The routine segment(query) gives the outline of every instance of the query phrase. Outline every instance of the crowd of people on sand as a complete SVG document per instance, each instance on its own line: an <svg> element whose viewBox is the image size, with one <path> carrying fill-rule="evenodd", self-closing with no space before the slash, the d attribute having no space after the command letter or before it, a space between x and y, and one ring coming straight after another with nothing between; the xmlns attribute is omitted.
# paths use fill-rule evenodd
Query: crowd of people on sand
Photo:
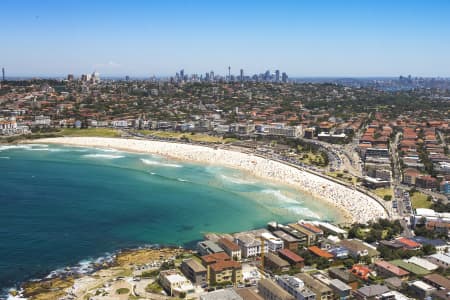
<svg viewBox="0 0 450 300"><path fill-rule="evenodd" d="M233 168L237 168L260 177L292 185L302 190L328 202L338 208L343 209L349 213L353 220L362 223L379 218L386 218L387 214L382 206L376 200L361 192L307 172L282 163L261 157L230 150L217 149L201 146L185 144L143 140L89 137L63 137L37 140L41 143L53 143L79 146L111 148L122 150L155 154L176 159L211 164L217 164Z"/></svg>

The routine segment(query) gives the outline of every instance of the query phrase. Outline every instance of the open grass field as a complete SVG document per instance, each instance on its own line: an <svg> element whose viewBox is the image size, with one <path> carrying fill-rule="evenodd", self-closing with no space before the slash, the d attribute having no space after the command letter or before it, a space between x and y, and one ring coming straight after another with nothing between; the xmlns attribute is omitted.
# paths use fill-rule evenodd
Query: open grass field
<svg viewBox="0 0 450 300"><path fill-rule="evenodd" d="M117 130L110 128L89 128L85 129L69 128L65 128L58 132L58 134L65 136L71 136L92 137L120 137L120 132Z"/></svg>
<svg viewBox="0 0 450 300"><path fill-rule="evenodd" d="M414 208L430 208L432 204L432 202L430 201L428 201L428 197L427 195L420 192L414 192L414 193L411 197L411 201L413 209Z"/></svg>
<svg viewBox="0 0 450 300"><path fill-rule="evenodd" d="M374 193L379 196L379 197L383 199L385 195L386 196L390 196L393 197L393 192L392 188L379 188L375 190L374 189Z"/></svg>
<svg viewBox="0 0 450 300"><path fill-rule="evenodd" d="M193 134L180 132L166 131L143 130L138 130L137 132L147 135L151 135L163 138L182 139L186 139L197 142L216 143L229 143L234 141L237 139L229 138L225 138L198 133Z"/></svg>

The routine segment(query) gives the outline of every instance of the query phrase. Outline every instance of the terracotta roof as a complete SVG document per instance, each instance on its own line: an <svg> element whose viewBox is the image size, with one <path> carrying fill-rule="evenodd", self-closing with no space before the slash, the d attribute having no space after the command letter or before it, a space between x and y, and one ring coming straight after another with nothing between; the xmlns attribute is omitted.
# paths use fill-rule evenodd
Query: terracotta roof
<svg viewBox="0 0 450 300"><path fill-rule="evenodd" d="M220 261L224 261L231 260L231 258L224 252L218 252L220 253L216 253L207 255L201 257L203 263L205 264L209 264L214 263Z"/></svg>
<svg viewBox="0 0 450 300"><path fill-rule="evenodd" d="M400 238L398 238L397 241L405 245L410 248L418 248L422 245L412 240L402 237Z"/></svg>
<svg viewBox="0 0 450 300"><path fill-rule="evenodd" d="M308 250L312 252L314 254L320 257L326 258L328 259L332 259L333 257L333 255L329 253L328 252L321 249L316 246L310 246L312 247L308 247Z"/></svg>
<svg viewBox="0 0 450 300"><path fill-rule="evenodd" d="M380 260L375 262L375 265L379 267L383 268L398 276L405 276L409 274L409 272L402 269L397 266L396 266L385 261Z"/></svg>
<svg viewBox="0 0 450 300"><path fill-rule="evenodd" d="M299 262L303 262L304 260L303 258L295 253L288 249L283 249L279 251L279 255L280 254L290 260L297 263Z"/></svg>
<svg viewBox="0 0 450 300"><path fill-rule="evenodd" d="M240 247L235 243L225 238L221 238L218 242L220 245L226 248L227 248L231 251L239 251L240 249Z"/></svg>
<svg viewBox="0 0 450 300"><path fill-rule="evenodd" d="M239 269L241 268L241 264L239 262L235 261L220 261L211 265L210 268L216 272L220 272L226 269L231 269L231 268L235 269Z"/></svg>

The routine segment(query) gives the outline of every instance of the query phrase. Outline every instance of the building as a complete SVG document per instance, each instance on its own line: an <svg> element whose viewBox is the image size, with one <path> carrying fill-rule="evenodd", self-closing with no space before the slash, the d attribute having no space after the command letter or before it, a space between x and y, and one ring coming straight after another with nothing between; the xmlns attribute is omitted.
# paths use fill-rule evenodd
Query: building
<svg viewBox="0 0 450 300"><path fill-rule="evenodd" d="M269 232L265 232L261 234L261 236L262 238L267 241L267 246L269 251L274 252L278 252L278 251L283 249L284 248L284 244L282 240L280 238L276 237L272 234Z"/></svg>
<svg viewBox="0 0 450 300"><path fill-rule="evenodd" d="M371 285L362 287L359 289L353 292L353 296L358 300L365 300L376 299L376 297L381 295L390 291L386 286L376 284L378 285Z"/></svg>
<svg viewBox="0 0 450 300"><path fill-rule="evenodd" d="M318 238L316 234L315 233L296 223L291 223L293 224L288 224L289 227L296 231L301 233L307 237L305 246L310 246L315 244Z"/></svg>
<svg viewBox="0 0 450 300"><path fill-rule="evenodd" d="M206 255L217 253L224 252L224 249L223 249L215 243L209 240L204 240L206 241L201 241L197 243L197 248L198 252L201 256Z"/></svg>
<svg viewBox="0 0 450 300"><path fill-rule="evenodd" d="M269 279L263 279L258 282L258 290L260 295L266 300L295 300L294 296L293 296L286 291L280 286L273 281Z"/></svg>
<svg viewBox="0 0 450 300"><path fill-rule="evenodd" d="M283 276L276 276L275 280L276 280L277 284L281 287L291 295L297 300L313 300L317 297L316 296L312 291L308 289L300 279L295 277L286 275L281 275Z"/></svg>
<svg viewBox="0 0 450 300"><path fill-rule="evenodd" d="M349 250L349 253L352 257L357 258L365 256L367 256L371 259L372 263L375 259L379 258L379 254L380 254L376 249L376 248L368 244L356 239L348 239L346 240L342 240L340 243L341 246Z"/></svg>
<svg viewBox="0 0 450 300"><path fill-rule="evenodd" d="M419 236L415 236L417 237L410 238L416 242L421 244L422 245L429 245L433 246L436 250L437 253L443 253L448 252L449 248L450 250L450 246L446 241L439 239L430 239L423 237Z"/></svg>
<svg viewBox="0 0 450 300"><path fill-rule="evenodd" d="M423 281L418 280L411 283L409 283L408 290L410 292L420 299L424 299L430 296L431 296L432 293L436 291L436 288L423 282Z"/></svg>
<svg viewBox="0 0 450 300"><path fill-rule="evenodd" d="M271 233L282 240L285 248L290 250L293 251L297 251L299 246L299 242L300 240L296 238L291 235L284 232L280 230L277 230Z"/></svg>
<svg viewBox="0 0 450 300"><path fill-rule="evenodd" d="M422 247L421 244L418 243L411 239L406 238L402 237L398 238L397 237L396 242L397 242L402 244L406 250L418 250Z"/></svg>
<svg viewBox="0 0 450 300"><path fill-rule="evenodd" d="M332 289L336 299L342 300L350 299L351 295L352 287L346 284L338 279L331 279L330 282L329 287Z"/></svg>
<svg viewBox="0 0 450 300"><path fill-rule="evenodd" d="M315 255L319 257L321 257L330 260L334 258L334 256L328 252L319 248L316 246L310 246L312 247L308 247L308 250Z"/></svg>
<svg viewBox="0 0 450 300"><path fill-rule="evenodd" d="M248 233L240 233L235 235L235 240L236 244L238 244L241 250L241 257L246 258L258 256L261 254L261 239L252 234ZM264 240L264 252L268 254L268 245L266 240Z"/></svg>
<svg viewBox="0 0 450 300"><path fill-rule="evenodd" d="M240 261L241 259L241 248L235 243L226 238L222 238L218 240L218 243L225 252L226 253L234 260Z"/></svg>
<svg viewBox="0 0 450 300"><path fill-rule="evenodd" d="M213 264L220 261L231 261L231 258L224 252L219 252L221 253L217 253L201 256L201 259L202 263L205 267Z"/></svg>
<svg viewBox="0 0 450 300"><path fill-rule="evenodd" d="M431 272L437 269L438 269L439 266L425 259L414 256L404 261L413 264L426 270L429 272Z"/></svg>
<svg viewBox="0 0 450 300"><path fill-rule="evenodd" d="M218 290L206 293L206 294L200 296L200 300L244 300L244 298L239 295L235 290L231 289L221 289L223 290Z"/></svg>
<svg viewBox="0 0 450 300"><path fill-rule="evenodd" d="M380 260L379 260L374 263L375 268L375 271L377 271L377 275L383 277L387 278L390 277L397 277L401 279L402 280L408 280L409 276L409 272L402 269L388 262Z"/></svg>
<svg viewBox="0 0 450 300"><path fill-rule="evenodd" d="M416 169L412 168L408 168L404 170L403 175L403 183L404 183L408 185L415 185L416 181L416 178L420 176L420 172Z"/></svg>
<svg viewBox="0 0 450 300"><path fill-rule="evenodd" d="M311 223L319 227L320 228L324 231L334 235L341 236L342 236L342 238L346 239L348 235L348 233L347 231L336 226L330 223L318 221L312 221Z"/></svg>
<svg viewBox="0 0 450 300"><path fill-rule="evenodd" d="M424 276L423 279L424 282L440 290L445 290L450 291L450 281L449 279L438 274L429 274L431 275Z"/></svg>
<svg viewBox="0 0 450 300"><path fill-rule="evenodd" d="M34 119L33 126L38 127L49 127L51 124L51 118L48 116L41 115L39 116L35 116Z"/></svg>
<svg viewBox="0 0 450 300"><path fill-rule="evenodd" d="M273 272L279 273L280 272L285 272L289 270L290 266L289 262L281 258L275 254L271 252L270 252L264 256L264 264L265 268Z"/></svg>
<svg viewBox="0 0 450 300"><path fill-rule="evenodd" d="M307 246L309 241L309 237L305 234L304 233L297 230L296 229L289 226L282 225L278 225L278 228L282 231L292 236L298 240L298 245L302 245ZM298 249L292 249L291 250L295 251Z"/></svg>
<svg viewBox="0 0 450 300"><path fill-rule="evenodd" d="M183 261L180 267L182 273L191 281L196 285L201 286L205 286L207 283L207 270L201 263L194 259L190 259Z"/></svg>
<svg viewBox="0 0 450 300"><path fill-rule="evenodd" d="M289 262L291 266L296 268L301 269L304 267L304 260L303 258L292 251L286 248L279 251L278 254L281 258Z"/></svg>
<svg viewBox="0 0 450 300"><path fill-rule="evenodd" d="M265 300L257 293L257 289L249 288L241 288L234 290L245 300Z"/></svg>
<svg viewBox="0 0 450 300"><path fill-rule="evenodd" d="M390 261L390 263L399 267L415 275L420 276L426 275L430 273L431 272L421 267L416 264L412 263L407 260L403 260L400 259L396 260Z"/></svg>
<svg viewBox="0 0 450 300"><path fill-rule="evenodd" d="M210 281L209 284L213 285L217 284L230 283L235 283L242 282L242 267L240 263L232 260L225 252L221 252L204 256L201 257L202 263L206 268L209 268L209 277Z"/></svg>
<svg viewBox="0 0 450 300"><path fill-rule="evenodd" d="M353 289L351 290L355 290L359 287L358 279L357 277L347 270L342 268L329 268L328 273L331 278L338 279L348 285Z"/></svg>
<svg viewBox="0 0 450 300"><path fill-rule="evenodd" d="M446 254L438 253L437 253L427 257L428 260L433 263L445 269L449 268L450 264L450 256Z"/></svg>
<svg viewBox="0 0 450 300"><path fill-rule="evenodd" d="M210 265L210 284L215 285L213 284L234 283L239 283L243 281L242 274L242 267L240 263L235 261L220 261Z"/></svg>
<svg viewBox="0 0 450 300"><path fill-rule="evenodd" d="M179 296L183 294L194 293L195 289L190 281L176 270L174 269L170 270L160 271L159 280L161 285L169 295L174 296Z"/></svg>
<svg viewBox="0 0 450 300"><path fill-rule="evenodd" d="M298 278L303 281L306 287L316 294L316 299L321 300L329 300L333 299L333 293L332 289L305 273L300 273L296 275L294 275Z"/></svg>
<svg viewBox="0 0 450 300"><path fill-rule="evenodd" d="M353 265L351 269L351 273L355 275L357 277L365 281L368 281L370 276L372 272L372 270L367 267L363 265L356 264L354 265Z"/></svg>

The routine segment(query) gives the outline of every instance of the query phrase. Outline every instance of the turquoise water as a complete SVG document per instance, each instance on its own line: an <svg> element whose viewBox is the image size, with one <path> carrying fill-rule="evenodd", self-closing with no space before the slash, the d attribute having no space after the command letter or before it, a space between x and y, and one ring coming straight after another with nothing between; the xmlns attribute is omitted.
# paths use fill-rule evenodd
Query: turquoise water
<svg viewBox="0 0 450 300"><path fill-rule="evenodd" d="M164 244L186 245L202 238L203 232L233 232L264 226L268 221L275 220L281 222L293 221L301 218L335 220L337 213L316 200L288 187L271 185L235 170L220 167L169 161L162 157L122 152L108 149L81 148L47 145L25 145L21 146L0 146L0 208L0 288L8 287L27 279L46 276L50 271L88 259L92 259L121 248L134 247L155 243Z"/></svg>

